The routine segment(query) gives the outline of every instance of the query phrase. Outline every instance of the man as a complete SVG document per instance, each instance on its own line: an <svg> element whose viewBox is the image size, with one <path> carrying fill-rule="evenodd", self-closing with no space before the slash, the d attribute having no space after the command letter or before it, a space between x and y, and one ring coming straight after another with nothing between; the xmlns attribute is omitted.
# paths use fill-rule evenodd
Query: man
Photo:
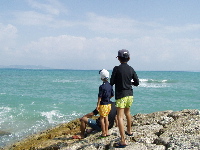
<svg viewBox="0 0 200 150"><path fill-rule="evenodd" d="M81 118L80 119L81 124L80 127L80 131L81 131L80 135L75 135L71 137L74 139L81 139L85 138L85 130L88 133L90 133L95 130L99 132L102 131L101 129L100 116L97 120L91 119L93 115L94 116L98 114L98 112L95 108L95 110L90 113L89 113L85 115ZM111 102L111 110L108 116L109 126L108 128L111 129L115 123L113 122L117 120L115 118L117 113L116 109L115 104L114 102ZM88 125L93 129L89 130L86 130L87 125ZM117 125L117 122L116 123Z"/></svg>

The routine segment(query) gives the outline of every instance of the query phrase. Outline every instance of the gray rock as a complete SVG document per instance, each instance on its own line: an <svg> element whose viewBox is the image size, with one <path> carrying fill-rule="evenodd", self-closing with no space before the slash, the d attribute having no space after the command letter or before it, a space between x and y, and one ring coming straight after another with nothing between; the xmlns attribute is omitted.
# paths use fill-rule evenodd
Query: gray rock
<svg viewBox="0 0 200 150"><path fill-rule="evenodd" d="M171 111L156 112L149 114L136 114L133 118L133 122L132 127L133 135L132 137L126 136L126 141L129 145L123 149L140 150L169 150L182 149L186 150L189 149L200 150L199 140L200 142L200 116L198 110L189 110L184 110L175 112ZM103 150L108 149L112 150L117 149L113 146L120 140L120 135L117 127L110 129L111 136L103 139L98 139L98 136L102 133L98 133L89 136L82 141L77 143L75 143L70 146L63 148L63 150L71 149L71 150L75 149L88 150Z"/></svg>
<svg viewBox="0 0 200 150"><path fill-rule="evenodd" d="M123 149L128 150L181 150L200 150L200 119L199 110L195 110L185 109L186 110L178 111L174 112L170 110L151 113L149 114L137 114L132 117L133 122L132 123L132 128L133 136L126 136L126 141L128 145ZM56 143L57 148L61 150L106 150L108 149L112 150L116 150L115 146L120 140L119 128L115 127L109 130L111 135L105 138L101 139L97 138L100 136L101 132L94 132L86 137L85 139L79 140L66 140L73 135L63 135L62 139L63 139L60 143ZM72 125L74 129L75 125ZM126 122L126 120L123 121Z"/></svg>
<svg viewBox="0 0 200 150"><path fill-rule="evenodd" d="M0 136L8 135L12 134L10 132L2 131L0 131Z"/></svg>

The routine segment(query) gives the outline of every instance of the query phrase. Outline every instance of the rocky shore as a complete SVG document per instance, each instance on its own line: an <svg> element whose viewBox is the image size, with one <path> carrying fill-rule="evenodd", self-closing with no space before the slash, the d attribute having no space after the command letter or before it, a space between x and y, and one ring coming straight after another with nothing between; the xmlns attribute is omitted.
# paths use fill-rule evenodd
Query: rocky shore
<svg viewBox="0 0 200 150"><path fill-rule="evenodd" d="M132 117L132 126L133 136L126 136L128 146L123 149L140 150L185 150L189 149L196 150L200 150L200 110L195 110L186 109L181 111L170 111L172 110L158 112L147 114L137 114ZM79 127L80 123L78 119L76 119L68 123L57 126L56 127L31 136L2 149L5 150L108 150L117 149L113 146L119 141L120 137L119 132L117 127L113 127L113 128L109 130L111 135L108 137L102 139L98 139L101 133L95 132L88 134L86 138L80 140L78 139L72 139L72 135L79 134Z"/></svg>

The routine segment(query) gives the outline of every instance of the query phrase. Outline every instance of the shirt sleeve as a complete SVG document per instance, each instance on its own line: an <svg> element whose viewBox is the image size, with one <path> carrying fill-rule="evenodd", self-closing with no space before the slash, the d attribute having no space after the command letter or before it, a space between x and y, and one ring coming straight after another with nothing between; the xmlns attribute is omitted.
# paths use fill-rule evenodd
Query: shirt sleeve
<svg viewBox="0 0 200 150"><path fill-rule="evenodd" d="M97 109L96 108L93 112L95 116L99 113Z"/></svg>
<svg viewBox="0 0 200 150"><path fill-rule="evenodd" d="M134 70L133 68L133 74L132 78L134 82L132 83L134 86L138 86L139 84L139 80L137 75L135 71Z"/></svg>
<svg viewBox="0 0 200 150"><path fill-rule="evenodd" d="M115 78L117 71L117 67L116 65L113 69L112 74L110 80L110 84L113 86L115 83Z"/></svg>
<svg viewBox="0 0 200 150"><path fill-rule="evenodd" d="M103 93L102 86L99 86L99 90L98 97L102 97Z"/></svg>
<svg viewBox="0 0 200 150"><path fill-rule="evenodd" d="M111 97L115 96L114 95L114 92L113 87L112 85L111 93Z"/></svg>

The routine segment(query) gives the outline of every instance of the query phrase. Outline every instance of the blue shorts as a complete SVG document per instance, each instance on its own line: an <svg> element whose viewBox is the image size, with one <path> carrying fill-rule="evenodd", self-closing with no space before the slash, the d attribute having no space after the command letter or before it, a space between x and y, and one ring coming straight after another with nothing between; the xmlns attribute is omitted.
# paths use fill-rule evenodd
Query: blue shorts
<svg viewBox="0 0 200 150"><path fill-rule="evenodd" d="M96 122L97 121L90 118L88 120L88 125L93 129L99 131L103 131L101 129Z"/></svg>

